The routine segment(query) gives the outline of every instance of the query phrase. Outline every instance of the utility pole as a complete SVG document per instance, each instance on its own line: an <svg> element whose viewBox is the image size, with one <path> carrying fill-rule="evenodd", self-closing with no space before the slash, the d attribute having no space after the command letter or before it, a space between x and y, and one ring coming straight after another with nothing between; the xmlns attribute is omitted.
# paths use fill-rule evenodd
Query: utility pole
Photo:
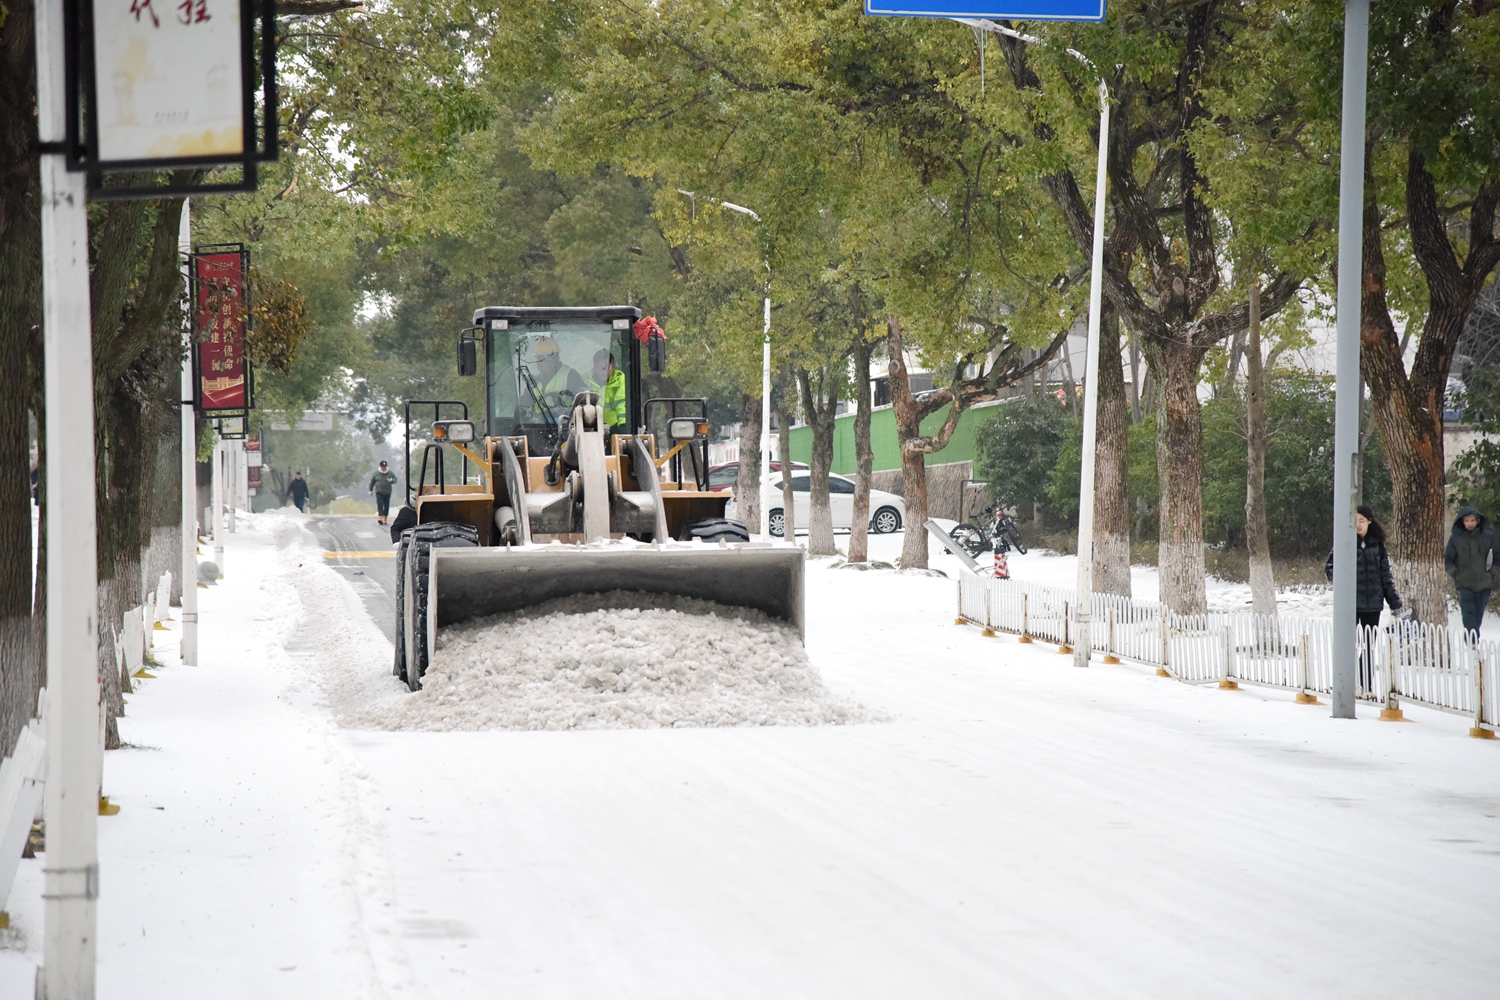
<svg viewBox="0 0 1500 1000"><path fill-rule="evenodd" d="M90 1000L95 994L99 876L97 853L100 759L100 694L98 676L94 415L88 234L85 175L66 170L65 12L63 0L38 0L35 10L39 138L41 142L41 213L47 476L47 681L48 685L44 957L37 984L47 1000Z"/></svg>
<svg viewBox="0 0 1500 1000"><path fill-rule="evenodd" d="M180 645L180 660L185 665L197 665L197 533L196 424L194 398L193 354L191 350L191 322L187 322L184 332L184 345L186 349L181 376L181 468L182 526L181 537L182 633ZM179 251L183 264L184 288L188 287L191 246L190 201L184 199L179 236Z"/></svg>
<svg viewBox="0 0 1500 1000"><path fill-rule="evenodd" d="M765 280L763 312L762 428L760 444L760 518L759 533L763 541L770 541L769 518L769 490L771 435L771 278L772 274L769 239L765 231L763 220L755 211L737 204L710 197L711 202L754 219L762 228ZM677 188L678 193L690 198L694 219L696 214L696 198L694 192ZM790 456L780 456L784 475L790 471ZM744 455L739 461L744 462Z"/></svg>
<svg viewBox="0 0 1500 1000"><path fill-rule="evenodd" d="M229 464L228 489L228 533L237 533L236 518L236 511L240 494L239 487L241 468L240 460L242 444L237 440L229 443L226 450Z"/></svg>
<svg viewBox="0 0 1500 1000"><path fill-rule="evenodd" d="M1333 611L1332 717L1354 720L1357 676L1356 583L1354 510L1359 484L1360 345L1365 146L1369 0L1346 0L1345 7L1337 278L1335 416L1333 507L1334 600Z"/></svg>
<svg viewBox="0 0 1500 1000"><path fill-rule="evenodd" d="M214 562L218 569L218 576L221 580L224 575L222 525L224 513L225 469L224 441L216 439L214 447L212 471L212 504L211 533L213 545Z"/></svg>
<svg viewBox="0 0 1500 1000"><path fill-rule="evenodd" d="M1107 160L1109 137L1109 92L1102 73L1097 71L1090 60L1075 49L1063 50L1097 74L1100 110L1091 260L1090 302L1088 317L1084 387L1079 522L1077 541L1077 583L1072 615L1075 666L1088 667L1091 650L1091 610L1093 590L1093 526L1100 328L1102 308L1102 284L1104 229L1106 218ZM1045 39L1021 33L991 20L953 18L977 30L992 31L1033 45L1047 46ZM1058 11L1067 18L1078 18L1079 10ZM1102 20L1103 10L1100 4L1098 19ZM1119 365L1117 356L1110 362ZM1064 361L1070 363L1065 352Z"/></svg>
<svg viewBox="0 0 1500 1000"><path fill-rule="evenodd" d="M769 490L771 435L771 356L769 274L767 280L767 291L764 302L762 397L762 429L760 445L761 458L760 479L760 517L759 534L763 541L769 542ZM783 463L783 470L789 474L790 465ZM769 260L767 267L769 273Z"/></svg>

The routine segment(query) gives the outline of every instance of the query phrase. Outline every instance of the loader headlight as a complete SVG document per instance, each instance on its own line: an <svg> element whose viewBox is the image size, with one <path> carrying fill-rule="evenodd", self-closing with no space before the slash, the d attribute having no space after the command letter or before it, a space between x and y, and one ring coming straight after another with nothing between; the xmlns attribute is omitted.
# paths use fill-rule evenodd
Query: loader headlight
<svg viewBox="0 0 1500 1000"><path fill-rule="evenodd" d="M668 423L668 437L675 441L691 440L698 435L706 436L709 428L707 423L690 417L671 418Z"/></svg>
<svg viewBox="0 0 1500 1000"><path fill-rule="evenodd" d="M472 421L463 420L435 421L432 430L432 435L434 442L445 443L469 443L475 441L475 429Z"/></svg>

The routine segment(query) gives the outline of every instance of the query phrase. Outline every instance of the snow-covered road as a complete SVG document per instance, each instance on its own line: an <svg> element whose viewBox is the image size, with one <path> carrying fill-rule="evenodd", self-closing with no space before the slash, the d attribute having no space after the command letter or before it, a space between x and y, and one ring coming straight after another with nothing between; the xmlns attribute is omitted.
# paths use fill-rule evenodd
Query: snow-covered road
<svg viewBox="0 0 1500 1000"><path fill-rule="evenodd" d="M1412 723L1338 722L1279 693L1189 687L1128 665L1077 671L1053 649L953 626L954 582L942 578L809 567L808 649L830 690L891 718L855 726L541 732L412 733L339 730L314 675L328 662L367 662L372 691L384 683L389 646L308 539L277 549L266 516L228 541L230 577L203 596L203 667L166 667L131 700L121 733L137 747L108 754L105 786L124 811L101 821L101 998L248 997L1201 997L1403 997L1495 994L1495 895L1500 886L1500 745L1468 739L1463 719L1412 709ZM34 950L0 952L0 997L28 976L41 937L38 863L26 862L13 941Z"/></svg>

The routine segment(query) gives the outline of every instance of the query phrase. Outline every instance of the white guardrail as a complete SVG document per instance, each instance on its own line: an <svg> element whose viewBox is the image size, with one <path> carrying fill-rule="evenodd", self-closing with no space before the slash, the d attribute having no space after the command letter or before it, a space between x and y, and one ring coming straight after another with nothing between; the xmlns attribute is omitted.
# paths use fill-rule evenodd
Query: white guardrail
<svg viewBox="0 0 1500 1000"><path fill-rule="evenodd" d="M1090 648L1101 655L1157 666L1159 674L1191 683L1218 683L1223 687L1251 684L1296 691L1300 702L1331 694L1332 620L1234 611L1179 616L1160 604L1095 593L1091 602ZM1402 700L1471 718L1471 735L1494 737L1500 712L1500 644L1446 625L1398 623L1381 628L1362 628L1357 689L1359 699L1381 705L1387 718L1398 718ZM958 619L988 629L1069 647L1077 640L1070 617L1075 591L995 578L963 570L958 585Z"/></svg>

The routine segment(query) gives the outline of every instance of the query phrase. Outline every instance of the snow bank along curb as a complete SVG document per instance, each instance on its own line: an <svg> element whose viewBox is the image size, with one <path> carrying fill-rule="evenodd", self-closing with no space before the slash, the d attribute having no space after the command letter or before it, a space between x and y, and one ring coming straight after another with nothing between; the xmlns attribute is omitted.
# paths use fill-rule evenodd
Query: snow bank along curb
<svg viewBox="0 0 1500 1000"><path fill-rule="evenodd" d="M1156 602L1139 602L1116 595L1093 593L1088 640L1092 651L1157 666L1159 674L1194 683L1214 682L1231 689L1241 682L1296 691L1300 702L1316 702L1315 695L1332 693L1332 624L1330 620L1237 612L1179 615ZM1463 630L1444 625L1419 624L1361 630L1358 698L1383 705L1382 718L1400 719L1400 699L1472 718L1471 736L1495 739L1500 703L1500 642L1474 641ZM980 576L965 569L958 580L958 622L981 625L989 635L998 630L1068 646L1076 640L1070 615L1077 591Z"/></svg>
<svg viewBox="0 0 1500 1000"><path fill-rule="evenodd" d="M298 519L277 516L267 523L303 606L297 636L316 650L317 681L338 724L347 728L438 731L504 729L649 728L850 724L882 718L828 693L793 627L750 609L730 608L695 599L621 592L559 599L537 607L444 629L421 691L412 693L390 673L393 647L375 627L349 583L323 563L322 550Z"/></svg>

